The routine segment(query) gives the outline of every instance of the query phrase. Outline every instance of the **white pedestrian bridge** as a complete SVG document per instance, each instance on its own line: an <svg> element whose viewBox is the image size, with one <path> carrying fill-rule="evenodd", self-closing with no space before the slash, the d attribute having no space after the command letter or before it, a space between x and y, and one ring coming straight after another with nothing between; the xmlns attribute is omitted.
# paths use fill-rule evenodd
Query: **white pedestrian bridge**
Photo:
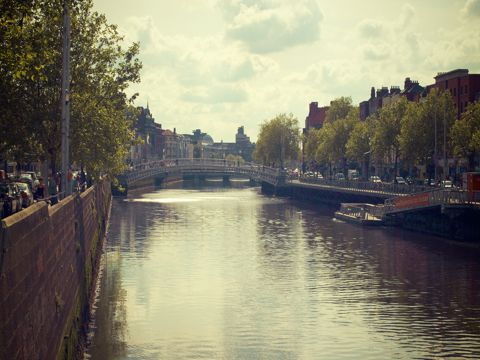
<svg viewBox="0 0 480 360"><path fill-rule="evenodd" d="M286 171L279 169L252 163L239 162L220 159L170 159L168 160L154 160L133 164L120 178L121 183L129 187L142 180L150 178L171 176L174 177L220 177L227 178L234 177L247 178L259 182L264 182L276 186L283 186L287 180L287 175Z"/></svg>

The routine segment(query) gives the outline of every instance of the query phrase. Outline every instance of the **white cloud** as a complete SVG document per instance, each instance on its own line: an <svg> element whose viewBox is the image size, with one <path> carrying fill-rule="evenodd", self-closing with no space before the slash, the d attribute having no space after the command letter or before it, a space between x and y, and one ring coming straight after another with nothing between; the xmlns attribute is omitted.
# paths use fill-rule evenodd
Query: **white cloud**
<svg viewBox="0 0 480 360"><path fill-rule="evenodd" d="M363 38L379 38L383 37L386 30L382 22L370 19L365 19L359 23L358 28L359 35Z"/></svg>
<svg viewBox="0 0 480 360"><path fill-rule="evenodd" d="M217 85L212 87L199 87L195 89L185 91L181 96L182 100L189 102L200 103L212 104L223 103L234 103L243 102L248 99L247 93L241 88L237 86L227 85Z"/></svg>
<svg viewBox="0 0 480 360"><path fill-rule="evenodd" d="M462 14L471 17L480 17L480 0L467 0L462 10Z"/></svg>
<svg viewBox="0 0 480 360"><path fill-rule="evenodd" d="M122 13L120 26L128 41L141 41L142 83L132 85L132 91L141 93L136 104L146 105L147 99L155 119L165 128L176 127L181 134L199 128L209 133L217 140L233 141L237 127L243 124L248 135L255 139L261 122L282 112L293 113L302 123L308 111L308 102L317 101L324 106L337 96L352 96L355 104L369 97L371 87L402 85L405 77L409 76L425 85L433 82L433 76L439 71L446 71L456 68L469 68L472 73L480 72L480 22L475 21L474 10L478 1L457 0L454 4L447 0L442 0L442 6L435 7L416 1L415 8L402 2L393 6L370 0L360 3L352 2L347 9L339 2L322 3L326 16L324 20L315 0L181 0L180 5L160 1L153 5L147 0L137 0L149 9L148 13ZM175 19L164 19L165 13L176 14ZM178 24L195 24L185 31ZM185 8L191 1L195 9ZM211 16L200 17L199 13Z"/></svg>
<svg viewBox="0 0 480 360"><path fill-rule="evenodd" d="M323 17L318 5L314 0L282 1L272 1L262 0L258 1L246 0L229 1L223 0L218 3L223 12L228 25L226 33L228 38L239 41L247 46L249 50L255 53L266 53L280 51L293 46L315 42L319 38L320 30L320 23Z"/></svg>

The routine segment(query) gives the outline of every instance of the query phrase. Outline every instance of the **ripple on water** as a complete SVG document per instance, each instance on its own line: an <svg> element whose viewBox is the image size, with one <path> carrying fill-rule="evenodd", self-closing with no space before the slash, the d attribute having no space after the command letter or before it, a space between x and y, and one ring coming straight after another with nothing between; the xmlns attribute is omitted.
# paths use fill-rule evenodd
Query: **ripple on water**
<svg viewBox="0 0 480 360"><path fill-rule="evenodd" d="M382 229L366 229L335 221L326 209L302 208L284 199L263 197L250 189L195 190L173 189L154 192L123 201L114 201L95 317L94 335L87 356L93 359L364 359L480 358L480 271L477 254L446 246L439 248L437 239Z"/></svg>

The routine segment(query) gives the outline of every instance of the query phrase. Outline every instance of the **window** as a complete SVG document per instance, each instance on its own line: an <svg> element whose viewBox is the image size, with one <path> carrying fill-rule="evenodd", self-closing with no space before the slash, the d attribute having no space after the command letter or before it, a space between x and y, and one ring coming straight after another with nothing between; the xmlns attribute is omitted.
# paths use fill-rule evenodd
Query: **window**
<svg viewBox="0 0 480 360"><path fill-rule="evenodd" d="M456 96L456 88L453 88L453 96Z"/></svg>
<svg viewBox="0 0 480 360"><path fill-rule="evenodd" d="M459 88L459 95L462 95L463 91L462 92L463 88L461 85Z"/></svg>
<svg viewBox="0 0 480 360"><path fill-rule="evenodd" d="M465 94L469 93L468 92L468 85L465 85Z"/></svg>
<svg viewBox="0 0 480 360"><path fill-rule="evenodd" d="M465 111L467 109L468 103L466 100L465 105Z"/></svg>
<svg viewBox="0 0 480 360"><path fill-rule="evenodd" d="M464 112L463 111L463 105L464 104L460 103L460 113Z"/></svg>

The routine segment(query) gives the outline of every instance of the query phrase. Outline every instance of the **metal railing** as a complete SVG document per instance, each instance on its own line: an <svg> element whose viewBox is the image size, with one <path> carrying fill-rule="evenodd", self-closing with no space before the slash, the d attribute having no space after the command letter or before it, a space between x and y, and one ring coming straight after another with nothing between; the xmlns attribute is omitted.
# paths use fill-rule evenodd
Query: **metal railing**
<svg viewBox="0 0 480 360"><path fill-rule="evenodd" d="M476 191L470 191L455 189L437 189L422 193L412 194L410 197L412 201L408 203L409 197L403 198L404 204L400 205L398 203L398 198L390 198L385 200L385 213L392 213L436 206L460 206L469 205L479 207L480 205L480 192Z"/></svg>
<svg viewBox="0 0 480 360"><path fill-rule="evenodd" d="M428 191L430 188L428 186L414 185L390 183L377 183L365 181L339 180L322 179L311 177L299 177L299 181L305 183L314 184L331 187L335 187L353 191L377 193L388 195L404 195Z"/></svg>
<svg viewBox="0 0 480 360"><path fill-rule="evenodd" d="M273 168L252 163L243 163L236 161L231 161L220 159L173 159L169 160L156 160L134 164L130 168L124 175L127 184L158 175L175 174L181 175L190 174L197 174L225 176L245 176L258 181L264 181L276 185L285 183L287 177L285 171L278 168Z"/></svg>

